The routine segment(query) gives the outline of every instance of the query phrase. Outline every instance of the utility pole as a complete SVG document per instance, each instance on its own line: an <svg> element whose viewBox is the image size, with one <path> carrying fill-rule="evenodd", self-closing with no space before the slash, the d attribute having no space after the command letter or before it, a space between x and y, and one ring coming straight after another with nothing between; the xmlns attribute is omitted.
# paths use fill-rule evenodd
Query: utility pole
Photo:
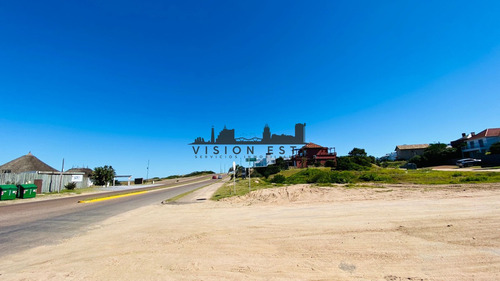
<svg viewBox="0 0 500 281"><path fill-rule="evenodd" d="M62 167L60 175L60 181L58 190L58 194L61 191L62 187L63 174L64 168L64 159L63 157L62 163Z"/></svg>
<svg viewBox="0 0 500 281"><path fill-rule="evenodd" d="M233 162L233 190L235 195L236 193L235 188L236 172L236 164L234 160Z"/></svg>
<svg viewBox="0 0 500 281"><path fill-rule="evenodd" d="M146 183L148 181L149 173L149 166L150 160L148 160L147 168L147 172Z"/></svg>
<svg viewBox="0 0 500 281"><path fill-rule="evenodd" d="M250 168L251 170L250 164L248 170L249 185L249 194L251 191L251 181L250 176L251 178L250 174L251 174Z"/></svg>

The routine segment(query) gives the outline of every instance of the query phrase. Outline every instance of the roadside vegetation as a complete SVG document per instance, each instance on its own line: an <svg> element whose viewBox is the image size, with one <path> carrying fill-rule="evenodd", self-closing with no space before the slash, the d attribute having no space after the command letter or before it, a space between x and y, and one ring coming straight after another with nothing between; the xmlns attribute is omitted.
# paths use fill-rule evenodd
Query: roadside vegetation
<svg viewBox="0 0 500 281"><path fill-rule="evenodd" d="M314 184L322 186L332 186L335 184L344 184L348 188L355 186L366 187L371 187L362 184L370 183L387 184L425 184L429 185L450 184L494 183L500 181L500 172L469 172L439 171L428 169L408 170L389 168L375 168L363 171L334 171L322 167L318 168L293 169L282 171L266 179L262 178L251 179L251 191L294 184ZM226 197L246 195L249 191L248 184L248 179L242 179L238 178L236 181L236 194L233 190L233 181L228 182L217 191L212 198L214 200L219 200Z"/></svg>
<svg viewBox="0 0 500 281"><path fill-rule="evenodd" d="M347 188L356 187L370 187L374 184L424 184L428 185L453 184L494 183L500 182L500 172L446 171L433 170L429 168L411 169L401 169L408 163L404 161L389 161L379 162L372 156L368 156L364 149L354 148L347 156L337 157L337 163L325 163L323 167L316 165L303 169L292 168L281 158L277 159L276 164L266 167L254 168L251 177L251 191L259 189L296 184L311 184L323 186L332 186L341 184ZM243 179L237 168L235 189L232 181L228 182L217 191L211 199L218 200L226 197L239 196L249 193L248 179ZM455 151L440 144L433 144L419 159L419 165L437 164L455 155Z"/></svg>
<svg viewBox="0 0 500 281"><path fill-rule="evenodd" d="M189 177L206 175L213 174L215 174L215 172L211 171L196 171L188 174L182 175L172 175L167 177L161 178L161 180L168 179L184 178ZM160 180L160 178L157 178L157 180Z"/></svg>

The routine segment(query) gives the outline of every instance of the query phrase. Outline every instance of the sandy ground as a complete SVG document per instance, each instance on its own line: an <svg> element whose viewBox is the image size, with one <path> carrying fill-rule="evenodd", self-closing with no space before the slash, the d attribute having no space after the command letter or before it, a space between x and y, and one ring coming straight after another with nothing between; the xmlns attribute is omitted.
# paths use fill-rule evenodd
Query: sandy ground
<svg viewBox="0 0 500 281"><path fill-rule="evenodd" d="M483 185L456 185L444 187L395 185L378 188L308 187L303 185L256 191L244 197L218 202L203 200L210 193L202 190L191 195L181 203L151 206L128 212L93 226L80 236L71 238L57 245L39 247L3 258L0 262L0 280L500 280L500 184Z"/></svg>

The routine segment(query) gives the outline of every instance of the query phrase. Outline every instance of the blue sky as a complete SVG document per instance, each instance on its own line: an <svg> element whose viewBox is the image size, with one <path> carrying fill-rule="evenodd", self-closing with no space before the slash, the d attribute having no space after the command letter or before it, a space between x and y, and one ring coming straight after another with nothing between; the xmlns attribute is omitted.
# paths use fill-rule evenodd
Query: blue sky
<svg viewBox="0 0 500 281"><path fill-rule="evenodd" d="M189 143L199 136L209 138L212 125L218 131L225 126L236 129L236 136L259 136L265 123L270 125L272 133L293 134L294 123L306 123L306 140L336 149L343 156L354 147L363 147L370 155L381 156L394 150L395 145L452 141L463 133L500 126L500 4L495 1L147 1L20 1L0 2L0 97L1 164L30 152L58 170L64 157L66 167L112 165L118 173L145 177L148 159L150 163L149 176L163 176L207 169L218 170L231 160L195 160Z"/></svg>

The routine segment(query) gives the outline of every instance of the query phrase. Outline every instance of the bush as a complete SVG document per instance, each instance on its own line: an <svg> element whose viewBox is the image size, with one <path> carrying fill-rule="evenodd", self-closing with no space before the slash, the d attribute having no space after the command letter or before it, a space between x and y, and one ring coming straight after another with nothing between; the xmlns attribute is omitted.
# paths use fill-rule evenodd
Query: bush
<svg viewBox="0 0 500 281"><path fill-rule="evenodd" d="M329 167L334 168L335 166L335 162L332 160L327 160L324 165L325 167Z"/></svg>
<svg viewBox="0 0 500 281"><path fill-rule="evenodd" d="M254 178L260 178L264 176L261 174L254 168L252 171L250 176Z"/></svg>
<svg viewBox="0 0 500 281"><path fill-rule="evenodd" d="M459 151L454 148L450 148L445 144L440 143L431 144L426 150L425 148L424 154L421 156L418 155L411 158L408 162L416 164L418 168L423 167L435 166L438 165L447 164L451 161L449 160L460 157Z"/></svg>
<svg viewBox="0 0 500 281"><path fill-rule="evenodd" d="M416 165L418 167L422 167L423 161L422 156L418 155L417 155L415 156L414 156L408 160L408 163L412 163Z"/></svg>
<svg viewBox="0 0 500 281"><path fill-rule="evenodd" d="M270 175L276 174L280 172L281 170L279 166L275 165L270 165L266 167L258 167L254 168L254 171L256 171L267 179Z"/></svg>
<svg viewBox="0 0 500 281"><path fill-rule="evenodd" d="M330 182L333 183L338 183L340 184L349 183L353 182L356 177L353 173L345 171L346 172L340 172L332 171L330 174Z"/></svg>
<svg viewBox="0 0 500 281"><path fill-rule="evenodd" d="M485 176L469 176L467 177L462 179L459 181L465 182L469 182L482 181L486 181L487 179L487 177Z"/></svg>
<svg viewBox="0 0 500 281"><path fill-rule="evenodd" d="M323 170L315 169L306 169L290 176L291 177L287 177L285 182L289 184L312 183L340 183L340 184L353 182L357 178L353 173L345 171L344 172Z"/></svg>
<svg viewBox="0 0 500 281"><path fill-rule="evenodd" d="M278 174L279 175L275 175L271 180L272 183L284 183L286 179L285 176Z"/></svg>
<svg viewBox="0 0 500 281"><path fill-rule="evenodd" d="M371 168L371 163L366 159L358 157L346 156L342 157L337 158L337 170L355 170L359 171L364 170L368 170L370 166Z"/></svg>
<svg viewBox="0 0 500 281"><path fill-rule="evenodd" d="M76 187L76 183L74 182L71 182L67 183L64 187L68 190L74 190Z"/></svg>
<svg viewBox="0 0 500 281"><path fill-rule="evenodd" d="M379 179L378 175L377 175L373 173L364 173L360 175L359 178L361 180L369 182L370 181L375 181L379 180Z"/></svg>
<svg viewBox="0 0 500 281"><path fill-rule="evenodd" d="M405 162L403 161L391 161L387 160L387 161L380 162L380 166L383 168L399 168L400 166L405 164Z"/></svg>
<svg viewBox="0 0 500 281"><path fill-rule="evenodd" d="M493 144L492 144L489 150L490 153L493 154L500 154L500 142L498 142Z"/></svg>
<svg viewBox="0 0 500 281"><path fill-rule="evenodd" d="M110 166L104 165L106 166L100 167L96 167L93 171L91 177L91 178L95 185L99 185L103 186L107 184L112 182L114 177L116 174L114 169Z"/></svg>

